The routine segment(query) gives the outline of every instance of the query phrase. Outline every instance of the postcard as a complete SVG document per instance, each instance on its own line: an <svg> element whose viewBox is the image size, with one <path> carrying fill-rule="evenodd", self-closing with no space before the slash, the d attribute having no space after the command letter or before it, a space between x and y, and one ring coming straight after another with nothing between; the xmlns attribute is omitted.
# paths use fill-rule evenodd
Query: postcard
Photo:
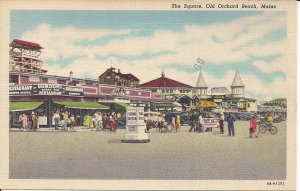
<svg viewBox="0 0 300 191"><path fill-rule="evenodd" d="M296 1L198 1L194 0L174 1L159 0L155 1L104 1L87 0L71 1L34 0L25 2L17 1L0 1L1 43L1 84L0 173L0 189L51 189L128 190L295 190L296 182L296 10Z"/></svg>

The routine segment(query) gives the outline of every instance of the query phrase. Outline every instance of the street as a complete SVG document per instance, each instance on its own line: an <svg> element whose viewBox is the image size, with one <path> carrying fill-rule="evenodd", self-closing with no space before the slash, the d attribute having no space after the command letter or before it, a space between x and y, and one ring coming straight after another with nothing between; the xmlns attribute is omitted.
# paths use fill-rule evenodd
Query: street
<svg viewBox="0 0 300 191"><path fill-rule="evenodd" d="M273 124L278 128L278 134L272 135L268 132L260 134L258 138L249 139L249 121L235 121L236 137L228 137L227 123L225 123L225 134L220 134L216 127L212 132L199 133L195 132L188 132L189 126L182 126L179 133L158 133L155 129L151 129L149 134L150 143L120 143L126 130L120 129L115 133L99 131L64 132L10 132L10 178L17 179L138 179L180 179L187 180L191 179L208 180L280 180L286 178L286 122L277 123Z"/></svg>

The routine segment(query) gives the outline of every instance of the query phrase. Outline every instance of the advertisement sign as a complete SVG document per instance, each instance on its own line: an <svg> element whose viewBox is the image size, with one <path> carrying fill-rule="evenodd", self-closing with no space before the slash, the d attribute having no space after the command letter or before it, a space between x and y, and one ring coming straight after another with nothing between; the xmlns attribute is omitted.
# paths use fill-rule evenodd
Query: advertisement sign
<svg viewBox="0 0 300 191"><path fill-rule="evenodd" d="M124 88L120 88L118 87L114 89L112 93L113 95L120 96L124 96L125 94L125 89Z"/></svg>
<svg viewBox="0 0 300 191"><path fill-rule="evenodd" d="M63 90L63 85L59 84L38 84L33 86L33 94L36 95L63 95L64 89Z"/></svg>
<svg viewBox="0 0 300 191"><path fill-rule="evenodd" d="M15 85L9 87L9 95L15 95L13 96L20 95L57 95L76 96L84 96L84 92L83 88L79 87L71 86L67 86L59 84L35 84L31 85L19 85L15 86Z"/></svg>
<svg viewBox="0 0 300 191"><path fill-rule="evenodd" d="M74 96L84 96L84 92L83 88L79 87L75 87L67 86L65 88L65 95Z"/></svg>
<svg viewBox="0 0 300 191"><path fill-rule="evenodd" d="M211 88L211 95L225 95L229 92L228 91L226 87L213 87L215 88Z"/></svg>
<svg viewBox="0 0 300 191"><path fill-rule="evenodd" d="M20 85L18 86L10 86L9 89L9 95L30 95L32 94L32 90L33 86L31 85Z"/></svg>

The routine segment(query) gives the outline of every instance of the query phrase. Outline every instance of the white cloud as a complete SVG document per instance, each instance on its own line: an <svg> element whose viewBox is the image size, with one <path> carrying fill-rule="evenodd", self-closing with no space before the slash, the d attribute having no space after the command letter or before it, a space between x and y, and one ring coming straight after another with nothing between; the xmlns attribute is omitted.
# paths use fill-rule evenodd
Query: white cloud
<svg viewBox="0 0 300 191"><path fill-rule="evenodd" d="M119 68L125 73L132 73L145 82L160 76L162 67L171 64L183 64L187 67L192 67L199 56L207 62L218 64L243 61L248 59L248 54L256 57L269 56L276 54L284 55L286 48L286 43L284 40L265 44L259 44L254 42L261 40L267 33L286 26L286 16L282 13L264 12L263 14L241 18L235 21L224 23L216 23L204 26L185 26L183 31L177 32L166 30L155 30L152 36L142 37L131 37L112 40L104 45L97 45L93 44L82 46L74 44L77 41L92 41L108 35L125 35L137 30L117 30L95 29L80 29L72 27L56 28L46 24L42 24L32 30L24 32L21 38L24 40L36 42L45 47L42 54L44 60L51 59L58 62L56 65L44 65L50 74L66 76L72 69L75 77L83 77L87 72L95 79L110 66L110 58L100 61L95 59L96 56L107 57L111 57L111 55L132 56L140 56L147 52L156 53L167 51L175 52L175 54L164 54L154 57L142 60L132 60L130 61L119 58L113 58L113 66ZM255 75L246 75L241 77L246 86L246 90L256 95L263 93L270 93L270 96L280 96L283 92L276 92L270 88L270 89ZM194 73L191 74L173 69L165 69L166 76L194 86L196 82L198 74ZM228 71L224 77L217 78L205 72L206 82L210 87L219 86L230 86L234 75L234 71ZM260 60L257 60L252 64L261 70L268 73L275 71L285 71L282 64L282 60L276 60L270 64ZM78 56L82 56L66 67L61 67L60 58L73 58ZM268 84L274 86L281 85L286 81L279 78ZM222 42L216 42L211 38L217 38Z"/></svg>
<svg viewBox="0 0 300 191"><path fill-rule="evenodd" d="M280 57L272 62L272 63L267 62L263 60L258 60L253 62L253 66L257 67L257 68L266 73L270 73L279 71L280 72L286 73L287 64L286 61L286 56L282 56Z"/></svg>

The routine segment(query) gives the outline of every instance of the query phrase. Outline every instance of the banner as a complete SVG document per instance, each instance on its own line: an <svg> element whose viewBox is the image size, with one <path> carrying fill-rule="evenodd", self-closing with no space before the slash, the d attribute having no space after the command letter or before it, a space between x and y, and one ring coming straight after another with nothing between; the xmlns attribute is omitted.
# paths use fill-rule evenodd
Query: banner
<svg viewBox="0 0 300 191"><path fill-rule="evenodd" d="M15 86L15 85L9 87L9 95L13 96L38 95L54 95L73 96L84 96L84 90L82 87L68 86L63 85L59 84L35 84L31 85L19 85Z"/></svg>
<svg viewBox="0 0 300 191"><path fill-rule="evenodd" d="M33 85L18 85L20 86L12 85L14 86L10 86L9 89L9 95L32 95L32 91Z"/></svg>

